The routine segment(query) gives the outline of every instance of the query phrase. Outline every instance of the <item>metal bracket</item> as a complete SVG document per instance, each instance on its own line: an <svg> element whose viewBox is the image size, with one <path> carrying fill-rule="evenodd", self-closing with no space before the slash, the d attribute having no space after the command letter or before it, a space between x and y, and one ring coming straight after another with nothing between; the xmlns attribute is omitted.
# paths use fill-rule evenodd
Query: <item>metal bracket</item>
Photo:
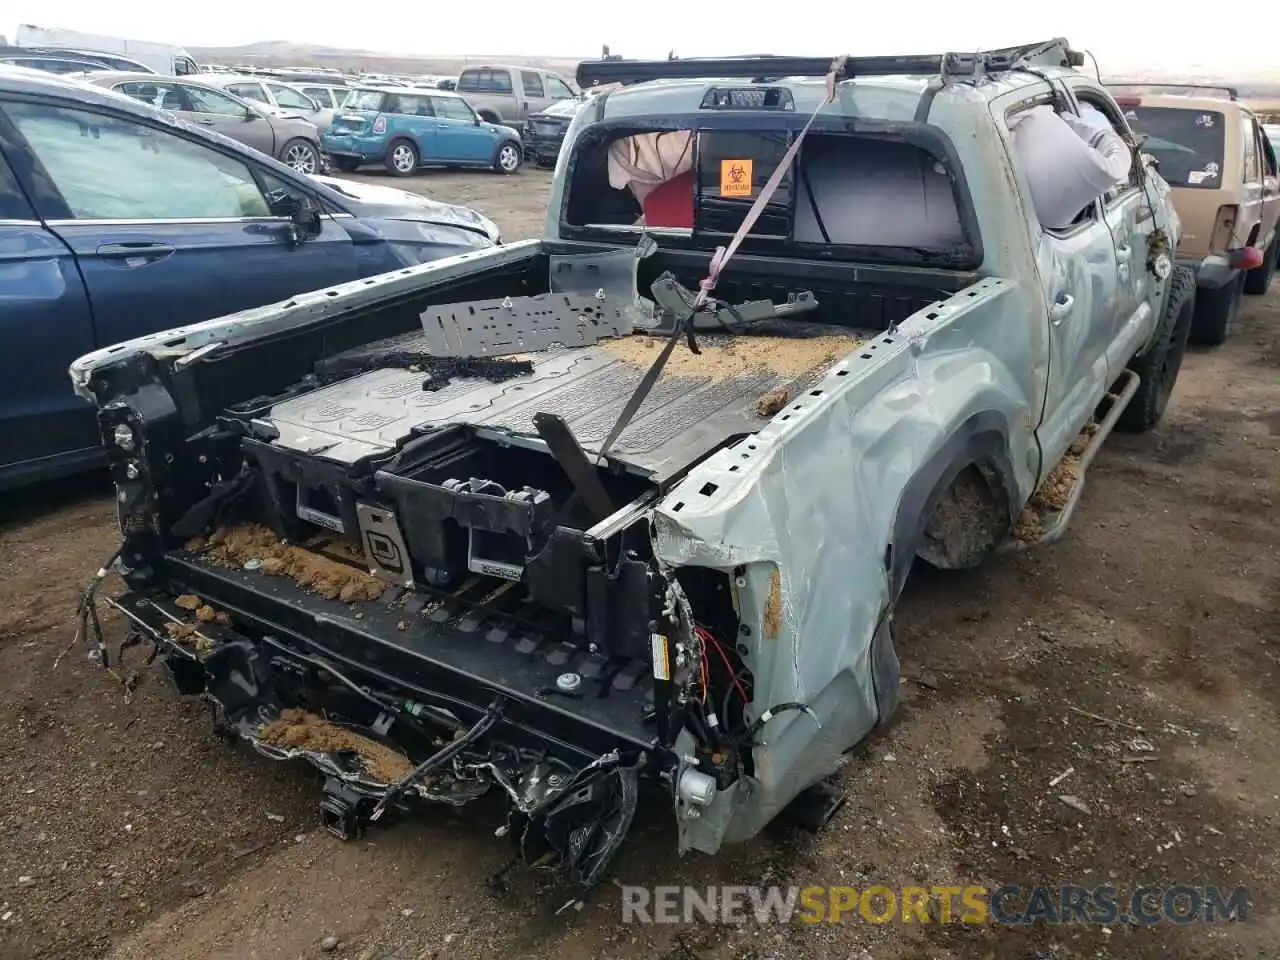
<svg viewBox="0 0 1280 960"><path fill-rule="evenodd" d="M554 458L570 480L576 492L594 516L597 522L611 515L615 509L609 496L593 466L565 421L557 415L540 412L534 415L533 420L535 427Z"/></svg>
<svg viewBox="0 0 1280 960"><path fill-rule="evenodd" d="M626 309L632 305L612 298L602 288L594 293L554 293L431 306L419 316L425 334L426 352L436 357L489 357L533 352L557 345L568 347L588 346L603 338L612 338L631 333L634 325Z"/></svg>
<svg viewBox="0 0 1280 960"><path fill-rule="evenodd" d="M323 787L323 795L320 805L322 824L327 831L342 840L347 841L358 838L363 834L368 821L368 815L361 807L371 807L372 802L369 798L351 789L334 777L327 777Z"/></svg>
<svg viewBox="0 0 1280 960"><path fill-rule="evenodd" d="M750 301L733 306L692 313L696 294L680 284L671 272L665 272L651 286L651 292L658 307L656 324L646 332L655 333L670 333L679 320L692 314L693 329L701 330L733 328L734 324L747 324L805 313L816 309L819 304L811 290L789 295L786 302L778 304L768 300Z"/></svg>

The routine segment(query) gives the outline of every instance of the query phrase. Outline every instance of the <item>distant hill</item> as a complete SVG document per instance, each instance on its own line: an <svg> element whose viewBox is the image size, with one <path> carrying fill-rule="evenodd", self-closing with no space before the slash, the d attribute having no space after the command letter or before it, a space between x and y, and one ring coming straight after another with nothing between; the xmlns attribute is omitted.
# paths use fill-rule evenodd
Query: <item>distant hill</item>
<svg viewBox="0 0 1280 960"><path fill-rule="evenodd" d="M579 61L600 55L594 52L582 56L462 54L420 56L305 44L276 40L231 47L188 48L198 61L235 66L311 66L332 67L342 70L386 73L455 75L466 66L484 63L500 63L529 66L552 70L571 77ZM1236 87L1243 99L1280 99L1280 69L1255 71L1250 76L1232 77L1212 68L1192 65L1174 68L1142 67L1108 70L1106 80L1112 82L1227 84Z"/></svg>
<svg viewBox="0 0 1280 960"><path fill-rule="evenodd" d="M467 65L483 63L500 63L549 69L571 76L577 65L584 57L499 55L470 54L449 56L439 55L419 56L314 45L297 44L287 41L266 41L232 47L187 48L198 61L234 66L309 66L332 67L345 71L415 74L456 74Z"/></svg>

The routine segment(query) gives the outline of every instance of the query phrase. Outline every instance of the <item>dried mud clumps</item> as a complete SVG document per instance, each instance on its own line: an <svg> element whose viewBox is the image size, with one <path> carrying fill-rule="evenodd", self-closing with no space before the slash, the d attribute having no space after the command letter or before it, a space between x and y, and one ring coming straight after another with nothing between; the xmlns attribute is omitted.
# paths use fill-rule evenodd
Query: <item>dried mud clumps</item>
<svg viewBox="0 0 1280 960"><path fill-rule="evenodd" d="M1061 511L1066 506L1079 479L1080 461L1078 457L1067 454L1053 469L1040 485L1032 499L1032 503L1042 508Z"/></svg>
<svg viewBox="0 0 1280 960"><path fill-rule="evenodd" d="M700 354L678 347L669 357L663 371L663 376L682 377L706 377L716 381L760 372L794 378L831 364L854 350L862 342L853 337L835 335L805 338L739 336L722 345L704 342L700 344ZM609 354L630 365L647 368L653 363L656 347L665 344L667 338L635 334L606 341L603 345Z"/></svg>
<svg viewBox="0 0 1280 960"><path fill-rule="evenodd" d="M210 638L199 633L196 626L190 623L169 621L165 625L165 631L171 639L183 645L192 647L199 653L208 653L216 646Z"/></svg>
<svg viewBox="0 0 1280 960"><path fill-rule="evenodd" d="M202 549L207 559L220 566L243 567L248 561L258 561L262 572L269 575L289 577L305 589L327 599L337 599L348 603L381 599L387 586L365 572L301 547L282 541L271 529L259 524L217 530L206 541L188 545L188 549Z"/></svg>
<svg viewBox="0 0 1280 960"><path fill-rule="evenodd" d="M312 751L320 753L338 753L349 752L357 755L364 771L371 779L384 784L393 784L405 778L413 769L413 764L402 754L385 745L302 710L290 708L282 711L279 718L264 725L257 736L261 742L282 748Z"/></svg>
<svg viewBox="0 0 1280 960"><path fill-rule="evenodd" d="M762 418L771 418L787 405L789 398L788 390L783 386L769 391L758 398L755 405L756 414Z"/></svg>

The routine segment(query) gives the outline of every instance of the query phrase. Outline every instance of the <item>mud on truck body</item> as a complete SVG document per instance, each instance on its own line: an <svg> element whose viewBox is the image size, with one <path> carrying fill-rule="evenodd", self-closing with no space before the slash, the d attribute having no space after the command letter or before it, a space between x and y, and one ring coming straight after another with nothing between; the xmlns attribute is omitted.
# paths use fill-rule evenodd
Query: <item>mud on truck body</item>
<svg viewBox="0 0 1280 960"><path fill-rule="evenodd" d="M1087 99L1126 127L1106 91L1070 66L1075 57L1057 41L987 54L855 59L772 58L583 64L580 83L622 83L577 113L558 164L543 237L399 271L96 352L72 366L76 388L96 404L118 494L123 542L114 563L129 591L109 601L164 658L180 691L212 701L217 725L272 758L305 758L322 771L324 822L344 838L391 813L493 793L507 797L513 860L567 869L573 904L602 877L624 839L640 797L654 794L673 807L681 852L748 840L786 809L820 825L840 800L834 777L854 747L894 712L899 682L892 613L914 561L965 568L1005 545L1054 537L1066 521L1091 454L1115 423L1142 430L1160 419L1186 340L1191 288L1170 261L1177 228L1163 183L1145 162L1063 232L1039 227L1010 144L1009 118L1040 104L1071 111ZM609 148L675 130L687 138L693 226L640 225L637 193L611 185ZM105 663L120 658L101 641L91 586L81 616Z"/></svg>

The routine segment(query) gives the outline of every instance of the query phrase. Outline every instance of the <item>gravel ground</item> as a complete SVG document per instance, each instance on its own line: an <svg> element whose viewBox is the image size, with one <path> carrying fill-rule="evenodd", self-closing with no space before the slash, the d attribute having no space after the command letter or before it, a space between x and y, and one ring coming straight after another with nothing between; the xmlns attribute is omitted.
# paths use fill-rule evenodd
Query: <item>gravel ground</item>
<svg viewBox="0 0 1280 960"><path fill-rule="evenodd" d="M481 805L373 833L363 842L342 844L317 828L317 788L307 768L274 764L213 737L205 704L177 699L159 668L143 668L131 699L76 649L53 668L71 637L76 592L116 543L112 500L101 475L19 493L0 507L0 731L6 775L0 782L0 957L131 960L478 957L727 959L732 958L1252 958L1280 958L1280 929L1270 889L1280 881L1277 644L1280 544L1273 506L1280 494L1280 293L1251 299L1227 345L1188 356L1166 422L1149 436L1112 438L1095 463L1072 530L1055 546L999 558L974 575L915 577L898 618L904 704L893 726L857 753L844 778L851 800L820 835L773 828L756 842L716 858L674 856L674 830L659 810L639 823L615 873L621 883L988 884L1114 883L1124 895L1139 883L1246 884L1254 894L1247 920L1219 925L978 927L851 923L794 927L634 926L622 924L617 891L608 885L572 919L549 919L539 891L526 879L498 901L480 883L508 854L492 833L499 811ZM550 176L530 169L515 176L427 174L397 184L477 206L514 239L539 232Z"/></svg>

